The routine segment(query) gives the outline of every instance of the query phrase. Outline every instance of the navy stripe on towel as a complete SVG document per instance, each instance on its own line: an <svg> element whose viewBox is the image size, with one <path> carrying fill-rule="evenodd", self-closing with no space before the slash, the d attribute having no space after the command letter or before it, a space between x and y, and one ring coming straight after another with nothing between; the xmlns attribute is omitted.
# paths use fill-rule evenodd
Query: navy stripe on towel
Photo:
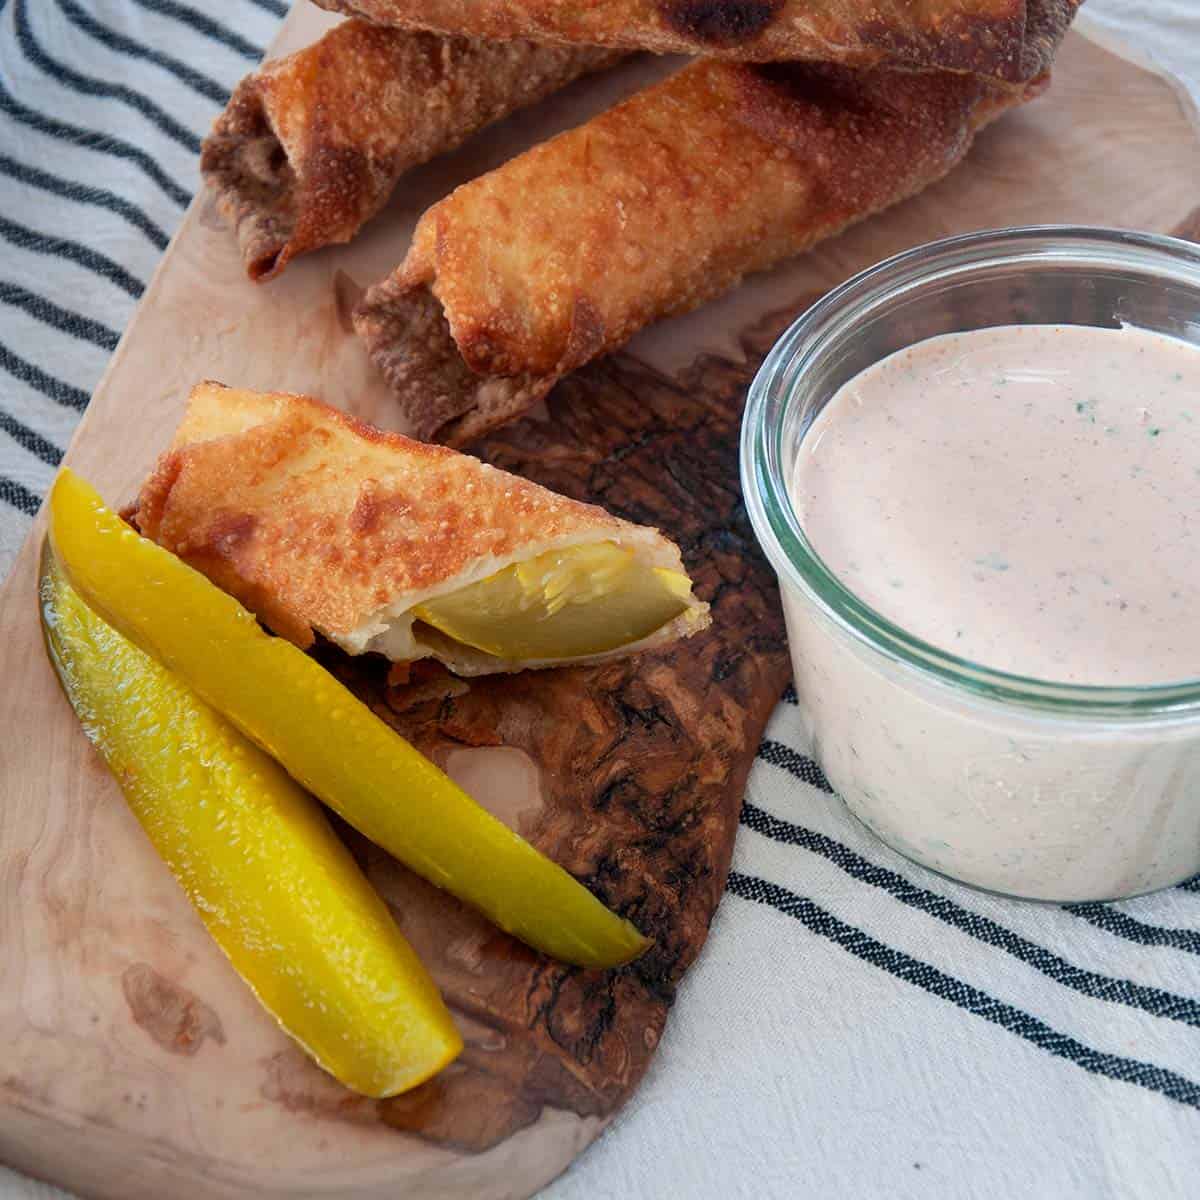
<svg viewBox="0 0 1200 1200"><path fill-rule="evenodd" d="M1200 1027L1200 1002L1171 992L1081 969L1060 956L940 894L918 886L892 870L872 862L836 840L810 829L783 820L747 802L743 807L741 823L756 832L782 844L797 846L826 858L852 878L881 889L909 907L925 913L987 945L1000 949L1061 985L1089 997L1134 1008L1161 1017Z"/></svg>
<svg viewBox="0 0 1200 1200"><path fill-rule="evenodd" d="M144 292L144 285L119 264L86 246L70 240L51 237L11 221L0 214L0 237L19 247L33 252L62 258L75 263L112 282L136 300Z"/></svg>
<svg viewBox="0 0 1200 1200"><path fill-rule="evenodd" d="M731 870L727 885L730 892L746 900L770 907L804 924L810 931L828 939L856 957L1008 1031L1047 1052L1089 1072L1150 1090L1183 1104L1200 1110L1200 1085L1168 1069L1150 1063L1098 1051L1057 1030L1037 1018L923 962L882 943L826 911L812 901L768 881Z"/></svg>
<svg viewBox="0 0 1200 1200"><path fill-rule="evenodd" d="M1088 922L1096 927L1129 941L1143 945L1169 947L1200 955L1200 932L1192 930L1157 926L1140 921L1104 903L1089 902L1062 906L1065 911Z"/></svg>
<svg viewBox="0 0 1200 1200"><path fill-rule="evenodd" d="M281 18L287 14L288 8L287 4L280 0L249 0L256 6L276 16Z"/></svg>
<svg viewBox="0 0 1200 1200"><path fill-rule="evenodd" d="M4 410L0 410L0 429L11 437L24 448L50 466L58 466L62 458L62 453L59 449L36 432L23 424Z"/></svg>
<svg viewBox="0 0 1200 1200"><path fill-rule="evenodd" d="M256 61L262 57L263 50L209 16L175 0L134 0L138 5L147 10L172 19L188 26L195 31L226 46L245 58Z"/></svg>
<svg viewBox="0 0 1200 1200"><path fill-rule="evenodd" d="M18 43L26 59L62 85L82 94L119 100L144 116L168 136L194 154L200 152L200 139L143 94L125 85L97 79L80 73L49 54L37 40L29 24L26 0L15 0L14 17Z"/></svg>
<svg viewBox="0 0 1200 1200"><path fill-rule="evenodd" d="M134 163L174 201L181 207L186 207L190 199L189 194L167 175L149 154L125 141L96 131L62 122L22 105L0 84L0 110L13 119L44 134L75 145Z"/></svg>
<svg viewBox="0 0 1200 1200"><path fill-rule="evenodd" d="M58 306L12 282L0 281L0 303L5 303L21 309L31 316L49 326L110 351L116 347L120 335L99 322Z"/></svg>
<svg viewBox="0 0 1200 1200"><path fill-rule="evenodd" d="M40 505L40 499L32 492L21 484L4 476L0 476L0 501L4 502L30 516L35 515Z"/></svg>
<svg viewBox="0 0 1200 1200"><path fill-rule="evenodd" d="M1088 903L1062 905L1064 910L1114 935L1142 945L1165 946L1200 955L1200 931L1156 926L1140 921L1101 903ZM804 782L832 794L833 790L820 767L815 761L783 744L766 738L757 753L759 759L787 771ZM1200 893L1200 875L1178 886Z"/></svg>
<svg viewBox="0 0 1200 1200"><path fill-rule="evenodd" d="M104 25L73 0L56 0L58 7L73 24L111 50L138 59L151 62L168 71L194 90L223 107L228 102L229 94L220 84L195 70L186 63L142 44L131 38Z"/></svg>
<svg viewBox="0 0 1200 1200"><path fill-rule="evenodd" d="M819 765L813 760L782 743L769 739L763 739L756 756L768 764L782 768L796 777L826 793L832 794L833 790Z"/></svg>
<svg viewBox="0 0 1200 1200"><path fill-rule="evenodd" d="M86 408L89 401L88 393L52 376L17 355L6 346L0 343L0 367L25 384L58 403L81 412Z"/></svg>
<svg viewBox="0 0 1200 1200"><path fill-rule="evenodd" d="M62 178L0 154L0 172L28 185L76 202L106 209L120 216L139 230L160 250L165 249L169 240L167 234L136 206L109 191Z"/></svg>

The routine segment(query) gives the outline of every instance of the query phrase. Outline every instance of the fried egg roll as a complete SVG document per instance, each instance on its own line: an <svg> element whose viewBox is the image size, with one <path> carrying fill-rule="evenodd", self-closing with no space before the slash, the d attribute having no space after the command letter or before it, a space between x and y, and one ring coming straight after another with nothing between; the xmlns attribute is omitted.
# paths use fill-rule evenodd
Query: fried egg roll
<svg viewBox="0 0 1200 1200"><path fill-rule="evenodd" d="M459 446L526 411L566 373L625 342L637 330L658 318L692 309L759 271L920 190L949 171L964 156L978 127L1041 89L1039 81L1018 92L967 75L869 70L814 64L751 66L701 59L661 83L457 189L422 215L406 258L390 277L368 290L355 314L355 327L393 389L416 436Z"/></svg>
<svg viewBox="0 0 1200 1200"><path fill-rule="evenodd" d="M183 421L128 515L143 534L178 555L246 605L273 631L307 649L318 633L351 654L380 653L400 665L431 657L462 676L609 660L671 643L709 626L708 606L695 597L677 547L654 528L633 524L456 452L374 429L308 397L231 389L209 382L193 389Z"/></svg>
<svg viewBox="0 0 1200 1200"><path fill-rule="evenodd" d="M973 72L1013 83L1029 81L1049 66L1055 50L1081 0L606 0L588 3L577 0L316 0L322 7L401 27L497 39L525 37L540 41L603 45L756 61L821 60L862 67L890 64Z"/></svg>
<svg viewBox="0 0 1200 1200"><path fill-rule="evenodd" d="M497 43L375 26L352 19L331 30L316 43L285 58L267 63L241 81L203 146L201 169L222 213L234 225L248 275L255 280L271 279L294 257L329 244L347 241L383 206L400 176L408 169L457 147L477 130L558 90L576 77L616 62L619 53L585 46L543 46L520 40Z"/></svg>

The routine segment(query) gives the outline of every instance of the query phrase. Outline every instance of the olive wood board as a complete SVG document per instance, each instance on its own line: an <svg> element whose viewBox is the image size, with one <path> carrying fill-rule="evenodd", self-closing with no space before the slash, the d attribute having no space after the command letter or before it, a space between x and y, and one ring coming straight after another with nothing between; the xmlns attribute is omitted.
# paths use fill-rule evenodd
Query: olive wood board
<svg viewBox="0 0 1200 1200"><path fill-rule="evenodd" d="M965 164L940 185L693 314L666 322L560 385L543 409L475 448L494 463L663 529L678 540L715 618L712 631L674 648L624 663L462 682L441 673L389 690L379 664L326 653L327 664L487 805L655 936L655 948L635 965L607 974L566 969L523 948L347 831L347 840L445 991L468 1043L461 1061L411 1095L377 1103L352 1095L310 1063L260 1008L208 937L83 737L43 654L35 603L40 517L0 596L4 683L0 704L0 1160L90 1197L527 1197L554 1177L602 1131L646 1071L683 972L699 951L724 885L746 776L764 723L790 673L773 580L750 535L737 483L737 434L745 387L773 338L812 298L861 267L902 248L958 231L1015 223L1080 222L1172 231L1188 219L1200 190L1200 145L1169 85L1073 32L1065 43L1051 92L983 133ZM177 422L188 388L199 379L312 393L385 427L399 419L348 327L347 310L362 289L400 260L416 216L449 188L599 109L673 64L644 58L582 84L406 178L390 207L352 244L294 263L278 282L256 287L243 278L233 239L203 194L191 206L81 423L66 459L116 505L128 501ZM284 23L276 53L312 40L332 19L301 3Z"/></svg>

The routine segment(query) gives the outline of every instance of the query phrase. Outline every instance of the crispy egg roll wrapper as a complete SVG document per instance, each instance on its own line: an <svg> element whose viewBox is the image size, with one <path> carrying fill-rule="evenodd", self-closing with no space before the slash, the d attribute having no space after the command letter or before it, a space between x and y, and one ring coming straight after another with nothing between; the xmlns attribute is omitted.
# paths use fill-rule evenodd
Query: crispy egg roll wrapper
<svg viewBox="0 0 1200 1200"><path fill-rule="evenodd" d="M399 664L434 658L461 676L615 659L690 636L709 625L708 607L688 591L658 625L636 638L586 652L502 657L426 626L420 606L439 603L517 564L602 543L629 552L640 566L683 575L680 549L654 528L634 524L461 454L373 428L311 398L283 393L261 393L204 382L194 388L170 447L143 485L137 503L123 515L142 532L237 598L275 632L307 650L318 633L350 654L380 653Z"/></svg>
<svg viewBox="0 0 1200 1200"><path fill-rule="evenodd" d="M315 0L323 7L395 26L495 39L526 37L537 41L603 45L756 61L819 60L857 66L902 65L977 73L1014 83L1030 80L1046 69L1081 0Z"/></svg>
<svg viewBox="0 0 1200 1200"><path fill-rule="evenodd" d="M768 267L939 180L964 156L978 127L1042 89L1043 80L1016 92L967 75L850 69L820 64L745 65L701 59L659 84L457 189L422 215L406 258L393 275L368 290L355 315L355 326L418 437L460 445L528 410L564 374L619 345L653 320L693 308L732 287L747 273Z"/></svg>
<svg viewBox="0 0 1200 1200"><path fill-rule="evenodd" d="M294 256L349 239L383 206L400 176L408 169L455 148L479 129L556 91L580 75L615 63L620 53L586 46L543 46L520 40L498 43L379 27L352 19L336 27L311 46L267 64L243 79L203 145L201 169L222 213L234 225L247 272L256 281L274 277Z"/></svg>

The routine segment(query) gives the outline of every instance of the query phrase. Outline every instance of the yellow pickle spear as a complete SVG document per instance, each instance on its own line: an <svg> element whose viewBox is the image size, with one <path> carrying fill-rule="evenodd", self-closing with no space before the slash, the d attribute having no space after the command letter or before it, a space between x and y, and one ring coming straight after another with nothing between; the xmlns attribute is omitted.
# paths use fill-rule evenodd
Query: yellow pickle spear
<svg viewBox="0 0 1200 1200"><path fill-rule="evenodd" d="M51 660L86 733L116 777L134 814L198 911L207 928L262 1003L317 1062L348 1087L372 1097L390 1096L416 1086L453 1060L463 1048L461 1038L435 984L317 805L280 767L195 695L185 684L107 625L73 590L50 554L45 554L40 585L42 623Z"/></svg>
<svg viewBox="0 0 1200 1200"><path fill-rule="evenodd" d="M173 671L301 783L360 832L422 876L480 910L498 926L548 955L589 968L609 968L638 956L650 943L628 922L609 910L572 876L491 815L316 662L285 639L267 635L247 609L177 557L138 534L107 507L88 484L65 468L56 479L50 499L52 541L72 585L113 627Z"/></svg>

